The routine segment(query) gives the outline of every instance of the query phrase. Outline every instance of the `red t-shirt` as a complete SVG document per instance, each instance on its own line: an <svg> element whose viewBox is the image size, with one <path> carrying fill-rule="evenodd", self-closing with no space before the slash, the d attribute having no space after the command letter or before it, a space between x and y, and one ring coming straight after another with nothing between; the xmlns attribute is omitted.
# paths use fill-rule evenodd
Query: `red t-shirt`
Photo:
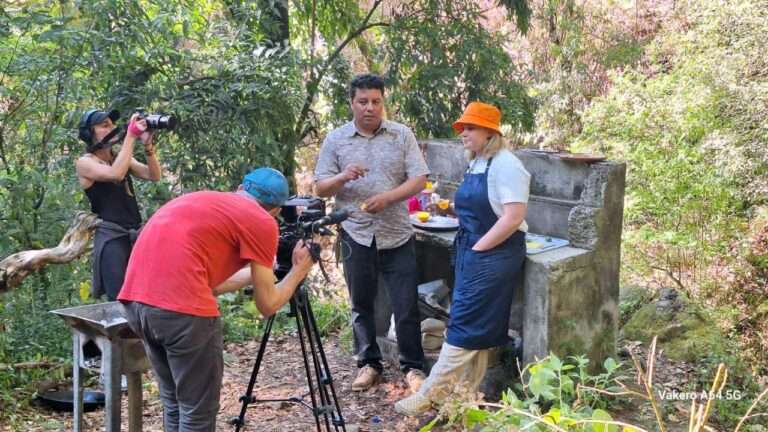
<svg viewBox="0 0 768 432"><path fill-rule="evenodd" d="M209 317L219 316L216 299L212 294L213 289L251 261L272 268L277 249L279 232L275 219L255 201L248 197L232 193L205 191L187 194L170 201L154 214L143 229L131 253L124 284L118 297L122 301L135 301L163 309L196 316Z"/></svg>

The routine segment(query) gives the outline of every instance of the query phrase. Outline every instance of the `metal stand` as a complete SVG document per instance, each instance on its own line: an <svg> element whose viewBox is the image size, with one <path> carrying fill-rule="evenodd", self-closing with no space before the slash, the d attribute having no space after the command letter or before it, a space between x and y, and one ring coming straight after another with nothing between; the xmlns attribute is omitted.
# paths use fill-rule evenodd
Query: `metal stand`
<svg viewBox="0 0 768 432"><path fill-rule="evenodd" d="M253 396L253 391L275 318L275 314L268 319L260 345L255 363L246 392L240 399L242 403L240 414L229 422L236 427L236 431L240 431L244 424L245 413L249 405L253 403L276 402L288 402L300 404L310 409L315 417L317 431L325 430L346 431L345 423L333 384L333 382L313 312L306 292L302 284L291 299L289 316L295 317L311 401L311 406L304 401L302 397L294 397L286 399L258 399ZM326 429L320 429L322 424ZM307 351L307 342L309 346Z"/></svg>
<svg viewBox="0 0 768 432"><path fill-rule="evenodd" d="M123 343L109 340L102 343L104 349L102 353L103 359L102 365L104 378L105 400L105 432L119 432L121 428L121 371L130 370L129 366L123 364ZM83 398L84 390L82 386L84 369L80 366L81 358L81 341L84 337L78 332L73 332L73 383L72 387L73 395L74 415L73 428L74 432L84 431L83 424ZM141 371L126 371L128 383L128 432L140 432L142 428L142 402Z"/></svg>
<svg viewBox="0 0 768 432"><path fill-rule="evenodd" d="M51 312L62 317L72 328L73 352L73 432L80 432L84 430L83 419L83 373L85 369L83 347L84 343L91 341L98 346L102 359L101 366L104 379L105 403L105 432L121 432L121 374L126 374L128 382L128 432L138 432L142 431L142 401L141 372L148 370L150 366L140 339L131 331L122 312L122 307L117 301L55 310Z"/></svg>

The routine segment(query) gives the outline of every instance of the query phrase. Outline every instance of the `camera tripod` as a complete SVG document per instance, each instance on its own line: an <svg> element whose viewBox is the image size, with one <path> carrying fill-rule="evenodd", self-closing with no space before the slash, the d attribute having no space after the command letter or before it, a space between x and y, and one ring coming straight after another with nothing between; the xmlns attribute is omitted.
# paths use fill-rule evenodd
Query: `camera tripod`
<svg viewBox="0 0 768 432"><path fill-rule="evenodd" d="M285 399L258 399L253 396L253 391L276 315L272 315L267 321L246 392L240 399L242 406L238 417L233 418L230 422L239 432L244 425L245 414L249 405L255 403L278 402L287 402L300 404L310 409L315 417L316 428L318 432L322 430L329 431L333 430L346 432L345 423L337 397L327 360L322 344L320 334L303 281L297 289L290 301L290 316L295 318L311 402L311 406L301 397L293 397ZM319 250L310 248L314 256ZM322 424L326 429L320 429Z"/></svg>

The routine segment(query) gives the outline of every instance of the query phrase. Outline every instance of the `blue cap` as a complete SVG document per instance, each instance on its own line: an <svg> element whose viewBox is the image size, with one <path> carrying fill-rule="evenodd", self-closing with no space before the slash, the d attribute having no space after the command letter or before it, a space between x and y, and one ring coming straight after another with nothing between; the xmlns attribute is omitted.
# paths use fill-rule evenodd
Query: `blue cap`
<svg viewBox="0 0 768 432"><path fill-rule="evenodd" d="M278 171L272 168L258 168L245 176L243 180L243 189L250 194L260 202L271 207L279 207L286 201L289 195L289 188L288 183L284 175Z"/></svg>

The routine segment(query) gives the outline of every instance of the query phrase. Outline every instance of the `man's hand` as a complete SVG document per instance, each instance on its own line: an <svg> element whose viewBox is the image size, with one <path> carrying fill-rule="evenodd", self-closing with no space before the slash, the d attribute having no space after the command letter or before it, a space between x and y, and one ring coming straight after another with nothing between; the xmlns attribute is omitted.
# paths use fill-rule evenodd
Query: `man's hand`
<svg viewBox="0 0 768 432"><path fill-rule="evenodd" d="M296 245L293 251L292 256L292 269L295 269L299 274L306 275L309 271L314 263L313 259L312 259L308 245L307 246L303 240L300 240Z"/></svg>
<svg viewBox="0 0 768 432"><path fill-rule="evenodd" d="M309 249L304 241L299 241L292 252L292 261L293 267L277 285L274 284L274 273L271 268L265 267L255 262L251 262L251 275L254 287L254 302L263 316L271 316L288 301L295 291L300 285L311 268L313 264ZM214 292L224 291L218 288Z"/></svg>
<svg viewBox="0 0 768 432"><path fill-rule="evenodd" d="M377 213L391 206L394 202L390 197L389 193L380 193L369 198L365 201L361 207L365 211L371 213Z"/></svg>
<svg viewBox="0 0 768 432"><path fill-rule="evenodd" d="M344 181L346 182L354 180L364 176L369 169L357 164L348 164L344 169L341 174Z"/></svg>

